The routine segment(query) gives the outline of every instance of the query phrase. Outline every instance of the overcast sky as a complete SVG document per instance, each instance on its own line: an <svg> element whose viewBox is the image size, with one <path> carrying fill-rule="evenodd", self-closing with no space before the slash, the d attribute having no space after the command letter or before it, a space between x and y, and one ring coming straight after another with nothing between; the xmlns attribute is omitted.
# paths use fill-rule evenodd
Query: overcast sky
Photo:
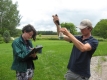
<svg viewBox="0 0 107 80"><path fill-rule="evenodd" d="M28 24L32 24L38 32L39 31L56 31L56 28L54 24L52 19L52 15L57 14L58 14L61 23L64 22L69 22L74 23L75 26L78 26L81 21L81 20L85 19L89 19L93 22L92 23L94 27L100 19L107 19L107 0L16 0L12 0L14 4L17 1L18 3L18 9L20 12L20 14L22 17L20 24L22 24L16 28L18 28L22 29L23 26Z"/></svg>

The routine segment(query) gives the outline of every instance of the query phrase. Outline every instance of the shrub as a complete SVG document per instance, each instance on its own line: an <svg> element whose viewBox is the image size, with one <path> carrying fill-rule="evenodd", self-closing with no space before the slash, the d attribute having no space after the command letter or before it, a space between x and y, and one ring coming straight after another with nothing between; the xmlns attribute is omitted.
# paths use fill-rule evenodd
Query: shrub
<svg viewBox="0 0 107 80"><path fill-rule="evenodd" d="M3 34L4 42L9 43L9 42L11 39L9 31L6 30Z"/></svg>
<svg viewBox="0 0 107 80"><path fill-rule="evenodd" d="M43 34L39 34L39 37L43 36L41 35Z"/></svg>
<svg viewBox="0 0 107 80"><path fill-rule="evenodd" d="M3 39L2 35L0 33L0 44L4 42Z"/></svg>
<svg viewBox="0 0 107 80"><path fill-rule="evenodd" d="M96 39L99 41L105 41L103 40L105 39L101 38Z"/></svg>

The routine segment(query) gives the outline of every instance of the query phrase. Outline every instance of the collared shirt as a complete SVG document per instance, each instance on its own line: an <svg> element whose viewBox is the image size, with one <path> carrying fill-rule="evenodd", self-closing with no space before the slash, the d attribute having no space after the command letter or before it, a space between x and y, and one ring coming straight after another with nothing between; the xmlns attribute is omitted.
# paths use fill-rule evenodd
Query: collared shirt
<svg viewBox="0 0 107 80"><path fill-rule="evenodd" d="M27 69L34 69L34 65L31 58L30 57L27 61L26 59L27 65ZM21 35L21 37L22 38L24 45L25 43L26 49L26 50L30 51L31 46L32 47L27 39L26 42Z"/></svg>
<svg viewBox="0 0 107 80"><path fill-rule="evenodd" d="M13 62L11 67L12 70L15 70L20 72L26 72L28 67L27 64L28 63L27 60L24 60L24 59L29 54L30 51L29 50L28 51L26 46L25 43L23 42L23 40L21 36L18 38L16 39L12 42L12 48L13 48ZM30 40L28 40L28 43L29 43L30 47L33 47L32 42ZM36 58L30 58L31 61L32 61L32 63L33 63L33 60L35 60L39 58L36 56ZM34 66L33 67L34 68ZM34 65L34 64L33 64Z"/></svg>
<svg viewBox="0 0 107 80"><path fill-rule="evenodd" d="M88 77L89 79L90 75L90 61L92 56L96 49L98 45L98 40L97 40L91 36L87 39L83 40L82 41L82 36L76 36L77 39L84 44L89 43L92 48L90 51L82 52L77 48L76 47L74 44L73 47L69 61L67 68L71 70L73 72L82 76Z"/></svg>

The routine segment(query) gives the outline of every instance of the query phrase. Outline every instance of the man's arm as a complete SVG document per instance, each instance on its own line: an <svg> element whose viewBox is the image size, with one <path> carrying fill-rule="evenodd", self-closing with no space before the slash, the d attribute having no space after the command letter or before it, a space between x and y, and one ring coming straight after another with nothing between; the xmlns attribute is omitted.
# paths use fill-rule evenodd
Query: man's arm
<svg viewBox="0 0 107 80"><path fill-rule="evenodd" d="M89 43L84 44L74 37L74 35L73 35L65 28L61 28L60 31L69 38L69 40L73 42L74 44L81 52L90 51L92 47L91 46Z"/></svg>
<svg viewBox="0 0 107 80"><path fill-rule="evenodd" d="M91 45L88 43L84 44L82 43L78 40L65 28L61 28L59 24L56 22L60 20L59 19L57 15L53 15L52 18L53 16L53 21L55 24L57 28L57 33L59 37L59 32L61 32L66 36L63 36L63 39L70 42L71 40L77 48L82 52L89 51L91 50Z"/></svg>
<svg viewBox="0 0 107 80"><path fill-rule="evenodd" d="M52 16L53 18L53 22L55 23L57 30L57 34L59 37L59 32L61 27L60 24L59 19L57 14ZM68 36L63 35L63 39L69 42L70 42L70 40Z"/></svg>

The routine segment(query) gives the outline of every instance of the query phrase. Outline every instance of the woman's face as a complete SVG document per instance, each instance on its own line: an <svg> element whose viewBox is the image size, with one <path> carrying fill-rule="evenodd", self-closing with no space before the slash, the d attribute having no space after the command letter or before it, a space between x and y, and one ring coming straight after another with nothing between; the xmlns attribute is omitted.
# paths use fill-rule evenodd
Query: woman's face
<svg viewBox="0 0 107 80"><path fill-rule="evenodd" d="M29 32L24 32L24 36L25 40L27 40L31 39L33 35L33 31Z"/></svg>

